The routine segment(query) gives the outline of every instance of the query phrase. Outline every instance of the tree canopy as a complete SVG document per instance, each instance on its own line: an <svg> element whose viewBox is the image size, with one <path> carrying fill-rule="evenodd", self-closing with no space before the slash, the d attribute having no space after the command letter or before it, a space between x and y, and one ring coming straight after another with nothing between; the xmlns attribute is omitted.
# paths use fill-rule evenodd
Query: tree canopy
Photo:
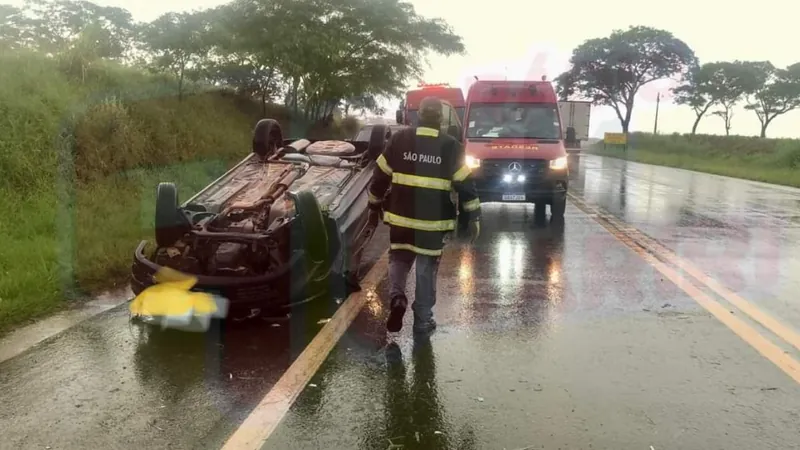
<svg viewBox="0 0 800 450"><path fill-rule="evenodd" d="M448 55L465 52L463 42L442 19L421 17L411 4L400 0L238 0L212 9L183 13L167 13L148 23L135 23L128 11L120 8L104 7L85 0L28 0L22 8L0 4L0 49L32 49L79 65L82 73L98 59L111 59L174 75L179 82L179 94L183 92L185 80L189 79L232 88L242 94L259 98L264 103L280 98L310 120L329 116L334 108L344 103L359 109L377 109L381 97L398 95L410 79L422 75L430 52Z"/></svg>
<svg viewBox="0 0 800 450"><path fill-rule="evenodd" d="M697 65L697 59L693 51L687 44L673 36L671 32L643 26L633 26L626 30L616 30L608 37L589 39L575 49L570 60L571 67L556 79L559 96L563 99L576 94L600 104L612 107L621 123L623 131L627 133L634 105L635 96L642 86L657 80L687 73L691 68Z"/></svg>
<svg viewBox="0 0 800 450"><path fill-rule="evenodd" d="M761 137L765 137L767 128L774 119L800 107L800 62L780 70L767 61L726 61L708 62L701 65L690 47L667 31L641 26L633 26L626 30L617 30L606 37L589 39L574 49L570 62L571 67L556 79L559 94L563 101L574 95L591 100L596 104L612 106L621 124L623 132L628 131L636 94L642 86L659 79L678 78L682 83L672 90L676 103L690 107L696 113L690 134L695 134L702 118L709 114L722 118L726 134L730 134L735 107L746 101L745 109L754 111L761 124Z"/></svg>
<svg viewBox="0 0 800 450"><path fill-rule="evenodd" d="M753 88L747 92L748 96L746 108L755 112L761 125L761 138L766 137L766 131L769 124L777 117L800 107L800 63L796 63L784 69L777 69L770 63L761 63L753 67L755 82Z"/></svg>

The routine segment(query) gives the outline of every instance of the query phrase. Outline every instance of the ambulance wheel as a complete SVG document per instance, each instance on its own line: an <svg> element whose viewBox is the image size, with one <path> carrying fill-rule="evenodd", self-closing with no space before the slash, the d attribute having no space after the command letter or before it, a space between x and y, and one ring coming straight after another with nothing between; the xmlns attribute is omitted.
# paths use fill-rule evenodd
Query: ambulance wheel
<svg viewBox="0 0 800 450"><path fill-rule="evenodd" d="M566 206L566 195L560 195L555 197L554 198L550 206L551 215L553 219L561 219L564 217Z"/></svg>
<svg viewBox="0 0 800 450"><path fill-rule="evenodd" d="M469 226L469 224L468 215L463 211L459 211L459 213L457 217L457 226L459 231L463 231L468 230Z"/></svg>

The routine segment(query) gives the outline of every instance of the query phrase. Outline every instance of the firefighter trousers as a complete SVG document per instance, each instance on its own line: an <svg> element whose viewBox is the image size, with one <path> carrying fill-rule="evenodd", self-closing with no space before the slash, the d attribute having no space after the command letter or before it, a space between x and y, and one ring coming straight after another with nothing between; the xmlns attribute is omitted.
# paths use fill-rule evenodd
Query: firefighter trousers
<svg viewBox="0 0 800 450"><path fill-rule="evenodd" d="M413 307L415 326L425 326L433 317L433 308L436 302L436 289L438 269L441 256L433 256L417 254L409 250L401 250L397 249L389 251L389 267L390 301L394 302L399 296L406 297L406 287L408 276L412 267L416 263L416 284Z"/></svg>

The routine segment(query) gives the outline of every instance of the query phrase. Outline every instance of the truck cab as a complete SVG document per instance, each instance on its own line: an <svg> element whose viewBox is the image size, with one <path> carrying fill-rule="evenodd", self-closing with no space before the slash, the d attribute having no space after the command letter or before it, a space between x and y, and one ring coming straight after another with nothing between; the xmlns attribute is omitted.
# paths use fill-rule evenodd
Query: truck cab
<svg viewBox="0 0 800 450"><path fill-rule="evenodd" d="M419 89L408 91L400 107L396 112L396 123L410 126L418 126L418 118L419 107L422 100L427 97L437 97L445 103L444 120L443 129L453 131L452 126L460 126L464 121L466 103L461 89L456 87L451 87L446 84L427 84L423 83L418 86ZM460 127L457 135L452 135L460 140L462 136ZM454 115L458 120L453 120Z"/></svg>
<svg viewBox="0 0 800 450"><path fill-rule="evenodd" d="M550 206L550 212L553 218L563 218L566 205L569 171L557 96L551 83L547 81L478 80L469 89L466 105L466 117L463 138L465 146L467 163L471 168L481 202L512 202L535 203L537 212L544 212L546 204Z"/></svg>

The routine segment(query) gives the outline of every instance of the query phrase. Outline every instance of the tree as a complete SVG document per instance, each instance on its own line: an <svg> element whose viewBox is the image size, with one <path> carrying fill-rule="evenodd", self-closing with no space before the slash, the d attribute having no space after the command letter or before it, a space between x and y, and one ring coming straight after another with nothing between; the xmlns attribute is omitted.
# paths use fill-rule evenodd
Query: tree
<svg viewBox="0 0 800 450"><path fill-rule="evenodd" d="M752 110L756 113L761 125L760 137L765 138L767 127L777 117L800 107L800 63L796 63L784 69L777 69L770 63L765 62L753 67L754 76L758 81L757 86L748 92L746 109Z"/></svg>
<svg viewBox="0 0 800 450"><path fill-rule="evenodd" d="M673 36L671 32L643 26L635 26L625 30L616 30L609 37L589 39L575 49L570 60L571 68L556 79L560 98L565 99L574 94L590 99L595 103L612 107L621 123L623 132L628 132L636 94L642 86L656 80L684 74L692 67L697 66L697 59L693 51L687 44Z"/></svg>
<svg viewBox="0 0 800 450"><path fill-rule="evenodd" d="M344 99L399 95L407 79L422 72L426 53L431 51L444 54L462 53L464 49L461 38L455 35L444 22L438 19L425 19L417 15L411 5L397 0L238 0L223 8L225 20L218 25L219 35L227 35L215 47L219 79L233 82L240 91L268 97L285 90L285 103L297 112L302 110L308 120L316 120L328 116ZM278 79L284 83L284 89L277 89Z"/></svg>
<svg viewBox="0 0 800 450"><path fill-rule="evenodd" d="M131 14L126 9L115 7L104 7L88 1L56 0L26 0L24 11L27 15L26 24L33 35L32 44L36 49L51 55L55 55L70 51L74 51L79 47L86 47L88 41L94 40L97 44L92 47L99 58L122 58L130 47L135 27ZM84 33L92 36L85 36L81 39Z"/></svg>
<svg viewBox="0 0 800 450"><path fill-rule="evenodd" d="M713 66L707 63L700 66L696 66L691 68L684 77L683 84L672 90L675 97L675 102L680 105L690 106L696 114L696 118L692 126L691 135L695 135L700 121L705 114L718 100L716 86L713 82Z"/></svg>
<svg viewBox="0 0 800 450"><path fill-rule="evenodd" d="M749 62L736 61L732 62L716 62L707 64L715 103L722 107L712 113L724 121L726 135L730 135L731 124L733 116L733 109L744 97L748 93L753 91L762 82L759 77L759 67L769 62Z"/></svg>
<svg viewBox="0 0 800 450"><path fill-rule="evenodd" d="M378 98L373 95L364 95L360 96L355 96L344 99L344 114L348 116L353 109L359 111L360 115L363 116L369 111L379 115L385 114L385 108L381 107Z"/></svg>
<svg viewBox="0 0 800 450"><path fill-rule="evenodd" d="M177 13L171 12L162 15L142 29L142 38L153 59L151 63L155 68L172 72L178 79L178 93L179 99L183 98L184 83L187 76L187 71L198 70L209 50L210 45L208 41L210 26L207 14L199 13Z"/></svg>
<svg viewBox="0 0 800 450"><path fill-rule="evenodd" d="M11 5L0 4L0 50L15 50L30 46L33 35L29 21L25 18L21 9Z"/></svg>

